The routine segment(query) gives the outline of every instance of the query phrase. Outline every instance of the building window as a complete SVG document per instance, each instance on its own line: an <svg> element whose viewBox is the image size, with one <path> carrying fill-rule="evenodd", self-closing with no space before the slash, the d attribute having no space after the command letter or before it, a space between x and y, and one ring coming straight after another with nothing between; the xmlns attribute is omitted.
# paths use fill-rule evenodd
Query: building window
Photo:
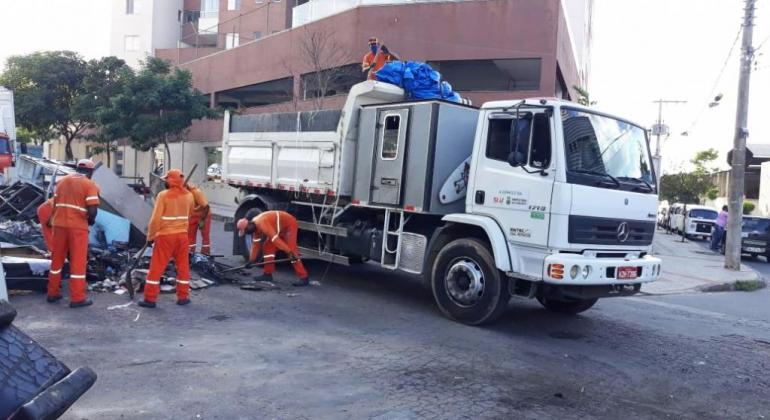
<svg viewBox="0 0 770 420"><path fill-rule="evenodd" d="M308 73L301 75L302 97L307 99L345 94L349 92L351 87L366 80L366 74L361 71L360 64L350 64L318 72Z"/></svg>
<svg viewBox="0 0 770 420"><path fill-rule="evenodd" d="M262 35L261 31L257 31L253 32L253 39L256 40L260 39L262 36Z"/></svg>
<svg viewBox="0 0 770 420"><path fill-rule="evenodd" d="M200 11L202 17L217 17L219 10L219 0L201 0L201 7Z"/></svg>
<svg viewBox="0 0 770 420"><path fill-rule="evenodd" d="M183 23L192 23L197 22L200 18L200 11L183 11L183 17L182 15Z"/></svg>
<svg viewBox="0 0 770 420"><path fill-rule="evenodd" d="M139 14L141 6L141 0L125 0L125 14L128 15L132 15Z"/></svg>
<svg viewBox="0 0 770 420"><path fill-rule="evenodd" d="M527 58L525 59L461 60L430 62L432 66L442 74L442 78L450 82L456 91L504 91L539 90L541 70L541 58Z"/></svg>
<svg viewBox="0 0 770 420"><path fill-rule="evenodd" d="M228 49L234 48L238 46L239 44L239 34L237 33L227 33L226 36L226 43L225 48Z"/></svg>
<svg viewBox="0 0 770 420"><path fill-rule="evenodd" d="M124 50L127 52L132 52L139 51L140 47L139 36L135 35L126 35L124 39Z"/></svg>
<svg viewBox="0 0 770 420"><path fill-rule="evenodd" d="M241 0L228 0L227 9L227 10L232 11L241 9Z"/></svg>
<svg viewBox="0 0 770 420"><path fill-rule="evenodd" d="M287 102L292 100L293 96L294 79L291 77L279 79L241 87L224 91L217 92L215 96L216 102L216 106L226 108L245 108Z"/></svg>
<svg viewBox="0 0 770 420"><path fill-rule="evenodd" d="M381 144L381 159L386 160L394 160L397 158L400 127L400 115L389 115L385 117L384 126Z"/></svg>

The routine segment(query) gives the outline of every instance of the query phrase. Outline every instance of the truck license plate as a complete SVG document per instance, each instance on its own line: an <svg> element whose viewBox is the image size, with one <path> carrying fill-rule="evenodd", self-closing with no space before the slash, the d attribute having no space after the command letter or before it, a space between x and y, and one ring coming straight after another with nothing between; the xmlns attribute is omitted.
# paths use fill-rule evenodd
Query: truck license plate
<svg viewBox="0 0 770 420"><path fill-rule="evenodd" d="M635 267L619 267L617 271L617 278L620 279L633 279L637 278L637 268Z"/></svg>
<svg viewBox="0 0 770 420"><path fill-rule="evenodd" d="M746 251L754 253L762 253L766 250L764 248L750 247L745 247Z"/></svg>

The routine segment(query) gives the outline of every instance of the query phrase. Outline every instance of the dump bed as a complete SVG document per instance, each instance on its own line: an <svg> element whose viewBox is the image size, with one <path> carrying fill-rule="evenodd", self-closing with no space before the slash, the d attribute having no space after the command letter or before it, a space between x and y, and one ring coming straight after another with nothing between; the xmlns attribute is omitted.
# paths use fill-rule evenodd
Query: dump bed
<svg viewBox="0 0 770 420"><path fill-rule="evenodd" d="M241 115L225 114L223 138L223 179L233 185L293 190L347 196L352 194L358 136L358 125L361 106L402 101L404 97L404 91L397 86L375 81L366 81L353 87L342 110L319 111L252 115Z"/></svg>

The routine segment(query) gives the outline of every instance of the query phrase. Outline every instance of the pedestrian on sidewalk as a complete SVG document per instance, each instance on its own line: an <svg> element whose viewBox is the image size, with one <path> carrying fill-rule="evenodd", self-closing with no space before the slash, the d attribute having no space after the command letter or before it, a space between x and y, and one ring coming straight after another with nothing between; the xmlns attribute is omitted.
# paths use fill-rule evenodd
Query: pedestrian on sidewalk
<svg viewBox="0 0 770 420"><path fill-rule="evenodd" d="M264 251L264 259L265 263L263 275L258 279L262 281L272 281L272 275L275 268L274 264L276 249L283 251L288 255L298 280L292 282L293 287L301 287L309 285L309 279L308 274L299 257L297 242L298 222L292 215L283 211L267 211L259 214L250 221L245 218L241 219L236 223L240 238L250 233L252 237L252 246L250 258L250 262L255 262L261 251ZM264 240L264 246L261 245Z"/></svg>
<svg viewBox="0 0 770 420"><path fill-rule="evenodd" d="M173 257L177 273L176 292L178 305L186 305L190 303L189 295L190 279L188 244L188 223L194 207L194 200L192 194L184 187L183 174L177 169L172 169L165 175L166 189L158 194L155 205L148 228L148 244L153 245L153 249L150 266L145 285L144 298L137 305L148 308L155 308L157 299L160 292L160 279L169 262Z"/></svg>
<svg viewBox="0 0 770 420"><path fill-rule="evenodd" d="M86 286L86 275L89 239L89 227L95 223L99 201L99 189L91 179L95 166L91 159L81 159L77 164L76 173L68 175L60 180L55 189L53 200L54 209L50 222L53 230L51 256L47 297L47 302L52 303L62 299L61 290L62 271L65 259L69 259L70 269L69 283L71 308L90 306L93 302L87 299Z"/></svg>
<svg viewBox="0 0 770 420"><path fill-rule="evenodd" d="M715 251L719 251L724 236L725 230L726 225L728 220L728 206L724 205L716 220L711 240L710 248Z"/></svg>

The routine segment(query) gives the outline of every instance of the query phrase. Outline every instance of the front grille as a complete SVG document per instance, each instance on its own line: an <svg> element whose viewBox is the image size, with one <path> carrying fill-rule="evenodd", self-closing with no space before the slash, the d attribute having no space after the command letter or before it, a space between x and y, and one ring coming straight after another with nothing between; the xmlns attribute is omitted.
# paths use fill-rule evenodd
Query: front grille
<svg viewBox="0 0 770 420"><path fill-rule="evenodd" d="M570 243L612 245L639 246L651 245L655 227L655 221L645 221L603 218L571 215L569 218L569 228L568 239ZM628 237L626 241L621 241L618 234L618 228L624 221L627 225L628 231Z"/></svg>
<svg viewBox="0 0 770 420"><path fill-rule="evenodd" d="M703 233L711 233L713 224L703 223L697 223L696 226L696 232Z"/></svg>

